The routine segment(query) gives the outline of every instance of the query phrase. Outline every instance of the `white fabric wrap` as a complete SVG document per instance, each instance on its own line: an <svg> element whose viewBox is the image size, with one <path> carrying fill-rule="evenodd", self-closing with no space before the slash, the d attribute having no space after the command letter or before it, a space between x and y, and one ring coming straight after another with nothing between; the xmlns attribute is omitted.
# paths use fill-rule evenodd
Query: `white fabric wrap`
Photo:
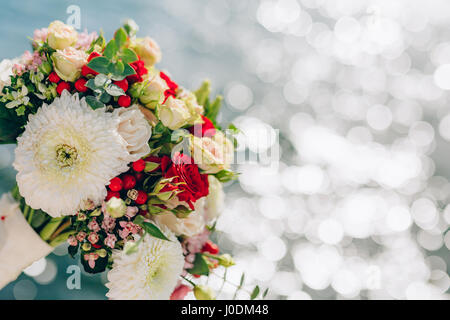
<svg viewBox="0 0 450 320"><path fill-rule="evenodd" d="M13 198L10 193L2 195L0 199L0 289L1 289L20 275L22 271L36 261L46 256L53 251L53 248L40 238L40 237L25 220L17 202Z"/></svg>

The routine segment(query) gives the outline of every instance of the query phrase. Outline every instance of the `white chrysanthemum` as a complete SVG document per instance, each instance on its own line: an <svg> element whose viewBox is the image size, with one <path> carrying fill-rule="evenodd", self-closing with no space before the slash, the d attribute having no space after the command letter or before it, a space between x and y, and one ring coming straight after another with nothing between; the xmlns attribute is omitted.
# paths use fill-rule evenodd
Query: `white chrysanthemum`
<svg viewBox="0 0 450 320"><path fill-rule="evenodd" d="M123 135L120 127L127 127L122 124L130 121L127 112L105 112L105 108L94 110L88 106L84 99L79 99L78 95L71 95L65 90L60 98L56 98L52 104L42 106L35 115L31 115L22 136L18 138L18 145L16 149L14 167L18 171L17 180L20 193L25 199L28 205L35 209L41 209L54 217L75 214L77 210L83 207L87 200L92 200L97 206L106 197L106 186L112 178L128 170L128 163L135 161L148 152L148 139L138 139L139 145L132 147L137 141L128 141L129 137L127 129ZM133 117L139 116L133 108Z"/></svg>
<svg viewBox="0 0 450 320"><path fill-rule="evenodd" d="M175 288L182 273L184 264L184 258L181 245L172 233L165 227L160 228L171 241L161 240L147 234L137 247L137 251L128 255L122 250L113 250L113 267L108 273L107 277L109 282L105 286L110 290L106 295L109 299L126 300L167 300ZM137 241L140 236L135 236Z"/></svg>

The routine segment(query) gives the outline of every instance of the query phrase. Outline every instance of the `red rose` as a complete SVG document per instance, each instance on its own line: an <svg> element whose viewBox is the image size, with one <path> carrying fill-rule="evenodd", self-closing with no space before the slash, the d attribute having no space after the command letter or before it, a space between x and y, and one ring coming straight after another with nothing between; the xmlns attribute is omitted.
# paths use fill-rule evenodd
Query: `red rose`
<svg viewBox="0 0 450 320"><path fill-rule="evenodd" d="M139 58L140 59L130 64L133 69L135 70L136 74L132 75L131 75L126 78L130 83L141 82L143 81L143 77L142 76L148 73L148 71L143 61Z"/></svg>
<svg viewBox="0 0 450 320"><path fill-rule="evenodd" d="M165 81L169 88L164 92L165 98L164 102L163 103L171 96L174 98L176 98L176 91L178 88L178 84L172 81L169 76L168 76L163 72L161 70L160 75L160 77Z"/></svg>
<svg viewBox="0 0 450 320"><path fill-rule="evenodd" d="M188 129L190 133L199 137L210 137L214 136L216 132L213 124L211 120L206 117L202 115L201 118L202 116L203 123L201 124L196 124Z"/></svg>
<svg viewBox="0 0 450 320"><path fill-rule="evenodd" d="M171 165L163 177L168 178L173 178L170 185L165 186L162 190L163 192L168 191L177 190L181 192L177 194L178 199L187 203L192 210L194 210L194 203L200 198L207 196L209 192L208 174L200 174L198 167L189 156L183 154L177 153L173 156Z"/></svg>

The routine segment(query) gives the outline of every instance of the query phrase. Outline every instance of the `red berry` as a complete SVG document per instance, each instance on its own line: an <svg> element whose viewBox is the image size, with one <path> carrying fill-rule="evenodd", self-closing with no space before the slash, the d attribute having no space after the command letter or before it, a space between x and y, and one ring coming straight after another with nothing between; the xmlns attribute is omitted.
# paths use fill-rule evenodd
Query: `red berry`
<svg viewBox="0 0 450 320"><path fill-rule="evenodd" d="M109 186L108 186L111 191L115 191L116 192L121 190L123 185L122 180L118 177L116 177L112 179L111 178L110 182Z"/></svg>
<svg viewBox="0 0 450 320"><path fill-rule="evenodd" d="M142 159L140 159L138 160L134 162L133 161L132 167L134 171L139 172L143 171L145 169L145 165L146 165L144 160Z"/></svg>
<svg viewBox="0 0 450 320"><path fill-rule="evenodd" d="M131 97L127 96L128 95L124 95L119 97L118 102L119 106L124 107L125 107L125 108L130 106L131 102Z"/></svg>
<svg viewBox="0 0 450 320"><path fill-rule="evenodd" d="M123 187L125 190L129 190L134 188L136 184L136 179L134 176L127 174L122 176Z"/></svg>
<svg viewBox="0 0 450 320"><path fill-rule="evenodd" d="M59 83L56 89L57 92L60 96L64 90L66 90L70 92L70 90L71 88L69 83L63 81Z"/></svg>
<svg viewBox="0 0 450 320"><path fill-rule="evenodd" d="M61 80L59 76L58 76L56 72L51 72L48 77L48 80L53 83L57 83Z"/></svg>
<svg viewBox="0 0 450 320"><path fill-rule="evenodd" d="M137 181L140 181L144 178L144 174L141 172L136 172L138 173L134 173L136 174L134 175Z"/></svg>
<svg viewBox="0 0 450 320"><path fill-rule="evenodd" d="M120 200L121 196L120 198L120 193L118 192L113 191L109 190L108 189L107 194L105 201L107 201L111 199L112 197L119 198Z"/></svg>
<svg viewBox="0 0 450 320"><path fill-rule="evenodd" d="M87 60L89 62L94 58L101 56L101 54L98 54L100 53L93 51L95 52L92 52L89 56Z"/></svg>
<svg viewBox="0 0 450 320"><path fill-rule="evenodd" d="M214 255L219 253L219 251L220 251L218 246L211 241L209 239L204 245L202 249L202 252L209 252L209 253Z"/></svg>
<svg viewBox="0 0 450 320"><path fill-rule="evenodd" d="M87 80L83 78L79 78L75 83L75 89L80 92L85 92L89 89L84 85L87 83Z"/></svg>
<svg viewBox="0 0 450 320"><path fill-rule="evenodd" d="M202 276L200 275L194 274L193 276L196 278L200 278Z"/></svg>
<svg viewBox="0 0 450 320"><path fill-rule="evenodd" d="M115 81L114 84L121 88L125 93L128 89L129 85L127 79L124 79L120 81Z"/></svg>
<svg viewBox="0 0 450 320"><path fill-rule="evenodd" d="M145 204L147 201L148 196L147 195L144 191L140 191L139 189L138 194L136 200L135 199L136 204L141 205Z"/></svg>
<svg viewBox="0 0 450 320"><path fill-rule="evenodd" d="M84 65L81 70L81 72L82 76L87 77L89 75L96 75L99 73L90 68L86 65Z"/></svg>

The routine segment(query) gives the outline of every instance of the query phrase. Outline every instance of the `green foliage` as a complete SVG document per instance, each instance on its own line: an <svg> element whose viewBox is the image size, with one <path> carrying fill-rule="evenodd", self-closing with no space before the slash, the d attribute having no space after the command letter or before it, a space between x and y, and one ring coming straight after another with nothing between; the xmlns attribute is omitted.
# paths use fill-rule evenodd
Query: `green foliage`
<svg viewBox="0 0 450 320"><path fill-rule="evenodd" d="M200 253L197 253L195 257L194 263L192 268L187 270L190 274L197 275L209 275L209 268L204 256Z"/></svg>
<svg viewBox="0 0 450 320"><path fill-rule="evenodd" d="M219 95L211 102L209 97L211 92L210 81L206 79L202 84L199 89L194 92L198 103L204 107L204 115L211 120L216 128L221 129L217 122L217 117L219 113L221 107L221 103L223 99L223 97Z"/></svg>
<svg viewBox="0 0 450 320"><path fill-rule="evenodd" d="M234 180L238 179L239 175L239 173L234 172L230 170L223 170L213 175L221 182L224 183Z"/></svg>
<svg viewBox="0 0 450 320"><path fill-rule="evenodd" d="M138 225L142 227L145 232L156 238L163 240L170 241L158 227L154 224L150 222L146 222L142 216L138 216L133 222Z"/></svg>

